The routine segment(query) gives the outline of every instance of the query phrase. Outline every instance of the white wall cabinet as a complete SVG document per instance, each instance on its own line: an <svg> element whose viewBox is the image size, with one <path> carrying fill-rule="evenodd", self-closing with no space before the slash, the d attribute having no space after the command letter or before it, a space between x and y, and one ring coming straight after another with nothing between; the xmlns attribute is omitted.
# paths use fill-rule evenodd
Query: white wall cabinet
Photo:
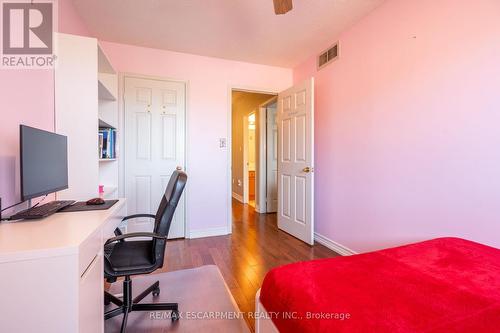
<svg viewBox="0 0 500 333"><path fill-rule="evenodd" d="M57 199L87 200L97 196L98 192L99 172L97 148L98 144L98 138L97 134L98 128L98 53L97 40L92 38L58 33L57 38L57 56L55 74L55 125L56 133L68 136L68 163L69 189L58 192Z"/></svg>

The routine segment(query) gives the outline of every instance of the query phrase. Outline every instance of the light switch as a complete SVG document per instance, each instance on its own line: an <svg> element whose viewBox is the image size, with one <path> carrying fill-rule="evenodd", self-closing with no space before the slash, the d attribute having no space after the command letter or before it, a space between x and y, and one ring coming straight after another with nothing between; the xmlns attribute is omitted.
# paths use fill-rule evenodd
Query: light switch
<svg viewBox="0 0 500 333"><path fill-rule="evenodd" d="M226 138L219 138L219 148L226 148L227 144L226 142Z"/></svg>

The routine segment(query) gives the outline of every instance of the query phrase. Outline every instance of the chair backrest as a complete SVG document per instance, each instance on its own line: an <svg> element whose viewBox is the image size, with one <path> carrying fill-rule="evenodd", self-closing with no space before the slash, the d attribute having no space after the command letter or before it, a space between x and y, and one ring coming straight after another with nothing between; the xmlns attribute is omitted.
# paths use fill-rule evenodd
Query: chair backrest
<svg viewBox="0 0 500 333"><path fill-rule="evenodd" d="M176 209L186 184L187 180L187 173L177 170L172 173L156 214L155 221L154 232L162 236L168 236L172 220ZM154 239L153 244L154 257L158 267L162 267L164 257L166 242L165 240Z"/></svg>

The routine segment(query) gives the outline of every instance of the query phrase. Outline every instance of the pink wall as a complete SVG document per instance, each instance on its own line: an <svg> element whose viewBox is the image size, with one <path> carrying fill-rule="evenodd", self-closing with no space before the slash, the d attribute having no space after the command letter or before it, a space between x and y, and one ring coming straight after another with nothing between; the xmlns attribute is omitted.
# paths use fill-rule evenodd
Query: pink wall
<svg viewBox="0 0 500 333"><path fill-rule="evenodd" d="M218 139L230 136L230 129L228 119L230 108L230 87L237 87L275 92L288 88L292 83L292 70L199 56L113 43L102 42L101 45L117 71L122 72L156 76L188 81L187 118L188 122L187 157L189 180L188 197L188 222L191 232L211 231L216 232L226 227L228 218L229 208L228 176L229 170L228 150L219 148Z"/></svg>
<svg viewBox="0 0 500 333"><path fill-rule="evenodd" d="M19 124L24 124L52 131L54 127L53 108L53 72L49 70L0 70L0 89L1 93L0 104L1 115L0 128L0 193L4 207L20 200L19 155Z"/></svg>
<svg viewBox="0 0 500 333"><path fill-rule="evenodd" d="M72 0L58 0L58 13L59 11L58 20L58 30L65 33L69 34L85 36L91 36L90 32L78 13L74 5Z"/></svg>
<svg viewBox="0 0 500 333"><path fill-rule="evenodd" d="M4 207L14 203L20 200L19 159L18 153L19 149L19 124L25 124L50 131L54 131L54 83L52 70L8 70L0 69L0 111L1 115L0 128L0 196ZM88 31L74 9L71 0L58 0L59 16L59 32L88 35Z"/></svg>
<svg viewBox="0 0 500 333"><path fill-rule="evenodd" d="M310 76L316 77L316 203L315 212L317 232L355 251L366 251L441 236L458 236L500 247L500 4L499 0L389 0L340 36L341 58L317 73L314 56L294 69L294 81L298 82Z"/></svg>

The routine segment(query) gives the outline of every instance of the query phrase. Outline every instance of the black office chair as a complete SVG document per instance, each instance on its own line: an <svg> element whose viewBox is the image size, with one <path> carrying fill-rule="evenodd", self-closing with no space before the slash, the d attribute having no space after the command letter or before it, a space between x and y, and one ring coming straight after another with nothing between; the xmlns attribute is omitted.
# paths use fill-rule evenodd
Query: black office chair
<svg viewBox="0 0 500 333"><path fill-rule="evenodd" d="M159 280L136 297L132 299L132 283L130 276L150 273L162 267L164 262L166 242L173 217L177 206L187 181L187 174L181 171L174 171L167 186L156 215L148 214L138 214L125 217L122 221L142 217L153 218L155 222L153 233L141 232L122 234L119 229L115 230L116 237L107 240L104 247L105 257L104 271L106 280L111 283L116 281L118 277L125 277L123 284L123 300L105 291L105 304L115 303L118 307L105 313L105 320L112 318L123 313L121 332L125 332L128 314L133 311L172 311L172 321L179 320L178 303L165 303L139 304L141 300L151 293L155 296L160 294ZM152 240L124 241L135 237L148 237Z"/></svg>

